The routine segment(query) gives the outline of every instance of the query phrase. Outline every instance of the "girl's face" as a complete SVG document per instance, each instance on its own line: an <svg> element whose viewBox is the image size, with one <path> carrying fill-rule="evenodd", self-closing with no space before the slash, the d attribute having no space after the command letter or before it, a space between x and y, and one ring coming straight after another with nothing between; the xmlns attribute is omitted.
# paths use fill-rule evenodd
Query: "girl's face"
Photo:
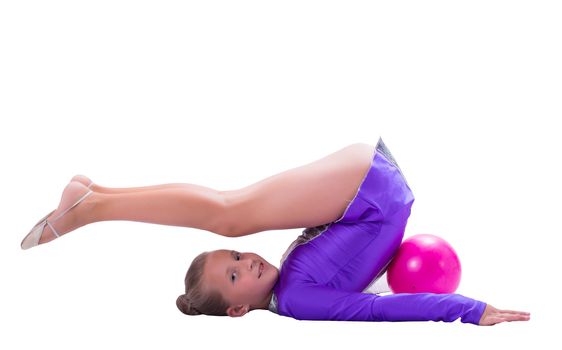
<svg viewBox="0 0 562 350"><path fill-rule="evenodd" d="M231 250L218 250L208 253L203 276L205 285L221 293L230 306L227 310L227 314L232 317L241 316L253 309L267 309L272 295L272 290L279 276L279 270L257 254L251 253L242 253Z"/></svg>

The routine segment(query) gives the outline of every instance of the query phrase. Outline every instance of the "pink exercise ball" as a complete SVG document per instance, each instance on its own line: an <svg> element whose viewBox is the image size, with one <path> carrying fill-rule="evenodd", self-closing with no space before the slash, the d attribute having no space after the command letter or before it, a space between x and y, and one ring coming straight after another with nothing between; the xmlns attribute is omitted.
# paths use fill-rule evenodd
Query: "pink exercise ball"
<svg viewBox="0 0 562 350"><path fill-rule="evenodd" d="M450 244L443 239L435 235L427 234L418 234L407 239L402 242L396 254L390 264L387 271L387 281L389 286L393 293L454 293L459 285L461 277L461 266L460 261L455 251Z"/></svg>

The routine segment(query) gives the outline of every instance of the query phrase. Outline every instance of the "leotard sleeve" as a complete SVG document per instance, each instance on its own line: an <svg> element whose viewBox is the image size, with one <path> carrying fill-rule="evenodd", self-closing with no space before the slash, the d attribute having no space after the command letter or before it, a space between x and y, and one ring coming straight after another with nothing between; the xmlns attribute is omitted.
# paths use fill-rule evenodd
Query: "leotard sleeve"
<svg viewBox="0 0 562 350"><path fill-rule="evenodd" d="M462 323L471 323L477 325L486 307L486 303L457 294L411 293L390 294L386 296L357 292L348 292L321 286L301 286L300 290L294 290L286 300L282 308L292 317L303 320L336 320L359 321L434 321L453 322L460 317Z"/></svg>

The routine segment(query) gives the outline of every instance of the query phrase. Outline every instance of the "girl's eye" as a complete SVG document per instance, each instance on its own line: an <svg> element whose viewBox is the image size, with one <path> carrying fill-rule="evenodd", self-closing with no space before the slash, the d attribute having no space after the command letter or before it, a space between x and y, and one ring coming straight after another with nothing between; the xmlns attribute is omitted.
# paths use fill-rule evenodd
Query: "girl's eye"
<svg viewBox="0 0 562 350"><path fill-rule="evenodd" d="M235 260L239 261L240 259L240 254L238 253L236 253L235 258ZM231 277L232 282L234 282L234 281L236 278L236 273L233 273Z"/></svg>

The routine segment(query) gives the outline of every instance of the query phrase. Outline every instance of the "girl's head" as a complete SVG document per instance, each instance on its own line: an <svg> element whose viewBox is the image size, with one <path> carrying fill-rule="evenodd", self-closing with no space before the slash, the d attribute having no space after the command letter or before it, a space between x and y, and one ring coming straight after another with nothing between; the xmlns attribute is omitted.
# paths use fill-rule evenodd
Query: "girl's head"
<svg viewBox="0 0 562 350"><path fill-rule="evenodd" d="M185 287L186 293L177 298L176 304L183 313L190 315L202 314L233 317L242 316L253 309L268 309L272 294L272 290L279 276L279 270L257 254L251 253L241 253L231 250L217 250L201 253L192 262L186 274L185 281Z"/></svg>

